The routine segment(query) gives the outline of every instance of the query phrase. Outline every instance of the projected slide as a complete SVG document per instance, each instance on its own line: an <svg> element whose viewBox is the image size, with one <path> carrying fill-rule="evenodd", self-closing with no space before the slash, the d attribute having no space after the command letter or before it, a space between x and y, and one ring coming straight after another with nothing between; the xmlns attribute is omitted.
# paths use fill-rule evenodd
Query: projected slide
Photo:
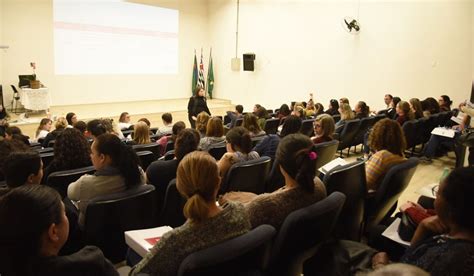
<svg viewBox="0 0 474 276"><path fill-rule="evenodd" d="M54 0L54 41L55 73L61 75L108 74L178 74L178 36L179 12L175 10L117 0L103 0L99 1L81 0Z"/></svg>

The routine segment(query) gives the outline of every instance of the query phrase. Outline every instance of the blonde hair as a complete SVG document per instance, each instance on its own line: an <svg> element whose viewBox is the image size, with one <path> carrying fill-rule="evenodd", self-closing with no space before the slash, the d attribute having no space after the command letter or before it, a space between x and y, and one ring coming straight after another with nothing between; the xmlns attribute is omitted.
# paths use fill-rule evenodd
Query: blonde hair
<svg viewBox="0 0 474 276"><path fill-rule="evenodd" d="M204 111L203 111L197 115L196 122L196 129L201 133L206 133L207 126L208 120L209 122L210 115Z"/></svg>
<svg viewBox="0 0 474 276"><path fill-rule="evenodd" d="M138 144L147 144L151 143L150 136L150 131L148 126L145 122L141 121L138 121L134 126L134 136L133 140Z"/></svg>
<svg viewBox="0 0 474 276"><path fill-rule="evenodd" d="M55 129L57 129L66 128L68 124L67 119L63 117L59 117L55 123Z"/></svg>
<svg viewBox="0 0 474 276"><path fill-rule="evenodd" d="M349 120L354 119L354 114L349 104L345 103L344 103L340 106L341 120Z"/></svg>
<svg viewBox="0 0 474 276"><path fill-rule="evenodd" d="M219 174L216 160L206 152L199 151L195 151L187 154L181 161L177 169L176 186L181 195L187 199L186 203L183 209L184 215L186 218L194 222L200 222L208 218L209 212L209 204L215 202L216 192L219 186L220 182Z"/></svg>
<svg viewBox="0 0 474 276"><path fill-rule="evenodd" d="M333 139L333 134L335 130L335 123L333 117L327 114L321 114L316 117L315 122L319 122L321 123L321 127L323 131L322 137L328 137L332 139Z"/></svg>

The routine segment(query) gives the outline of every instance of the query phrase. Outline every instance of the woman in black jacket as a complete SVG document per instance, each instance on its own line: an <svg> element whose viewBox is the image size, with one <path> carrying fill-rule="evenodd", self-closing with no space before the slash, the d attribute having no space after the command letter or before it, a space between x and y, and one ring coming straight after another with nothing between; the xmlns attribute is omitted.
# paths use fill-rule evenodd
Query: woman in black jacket
<svg viewBox="0 0 474 276"><path fill-rule="evenodd" d="M197 115L198 114L203 111L207 112L210 116L211 114L207 105L204 89L199 86L198 86L195 91L194 96L189 99L188 106L188 118L191 125L191 128L195 128L195 123Z"/></svg>

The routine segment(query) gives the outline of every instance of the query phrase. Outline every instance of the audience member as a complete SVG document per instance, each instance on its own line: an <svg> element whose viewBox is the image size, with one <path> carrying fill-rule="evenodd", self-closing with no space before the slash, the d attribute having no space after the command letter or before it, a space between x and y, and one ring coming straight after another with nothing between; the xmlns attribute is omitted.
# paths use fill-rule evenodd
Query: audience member
<svg viewBox="0 0 474 276"><path fill-rule="evenodd" d="M415 119L419 119L423 117L423 111L420 100L417 98L412 98L409 100L409 104L412 111L414 113Z"/></svg>
<svg viewBox="0 0 474 276"><path fill-rule="evenodd" d="M302 125L302 121L298 116L289 115L283 124L281 132L278 134L272 134L268 135L259 143L252 149L255 151L261 156L267 156L274 160L276 152L280 139L290 134L297 133L300 131Z"/></svg>
<svg viewBox="0 0 474 276"><path fill-rule="evenodd" d="M253 108L253 112L256 116L256 114L258 110L261 106L260 104L255 104Z"/></svg>
<svg viewBox="0 0 474 276"><path fill-rule="evenodd" d="M221 207L216 205L216 197L221 181L215 159L207 153L195 151L189 154L181 161L177 169L176 186L181 195L187 199L183 211L187 220L185 224L165 234L144 258L144 259L133 268L130 275L139 275L143 273L154 275L177 275L179 266L186 256L194 252L204 249L245 233L251 229L248 217L243 206L237 203L230 203Z"/></svg>
<svg viewBox="0 0 474 276"><path fill-rule="evenodd" d="M29 146L30 145L29 138L28 136L23 135L21 129L15 126L10 126L5 129L5 139L8 140L15 140L20 141Z"/></svg>
<svg viewBox="0 0 474 276"><path fill-rule="evenodd" d="M250 135L248 131L243 127L236 127L228 131L226 135L226 145L227 151L218 162L218 165L221 176L224 177L227 173L228 169L234 164L245 161L256 159L260 157L258 153L252 150L252 144Z"/></svg>
<svg viewBox="0 0 474 276"><path fill-rule="evenodd" d="M72 112L70 112L66 114L66 119L68 123L67 128L73 128L74 124L78 121L76 114Z"/></svg>
<svg viewBox="0 0 474 276"><path fill-rule="evenodd" d="M51 173L59 171L75 169L90 166L91 164L90 154L91 152L89 143L85 137L76 129L72 128L69 128L64 130L60 136L55 140L54 149L54 157L50 164L45 168L44 172L43 183L47 183L47 178Z"/></svg>
<svg viewBox="0 0 474 276"><path fill-rule="evenodd" d="M3 169L6 158L8 155L14 152L22 152L31 151L30 146L26 145L23 141L15 140L0 140L0 156L3 158L0 158L0 181L4 180L4 176Z"/></svg>
<svg viewBox="0 0 474 276"><path fill-rule="evenodd" d="M44 139L42 143L42 147L45 148L49 146L49 142L51 141L55 141L62 133L66 128L68 124L66 119L63 117L59 117L55 123L55 129L48 134L47 135Z"/></svg>
<svg viewBox="0 0 474 276"><path fill-rule="evenodd" d="M374 154L367 160L365 168L366 168L367 190L377 190L382 181L385 174L391 167L405 161L404 152L406 147L406 143L402 128L400 126L396 121L387 118L381 120L375 124L370 133L368 142L370 149Z"/></svg>
<svg viewBox="0 0 474 276"><path fill-rule="evenodd" d="M216 147L225 146L225 142L224 129L222 121L219 117L212 117L208 122L206 129L206 136L200 139L199 145L198 147L200 150L207 151L212 148Z"/></svg>
<svg viewBox="0 0 474 276"><path fill-rule="evenodd" d="M105 127L99 119L95 119L90 121L87 123L87 137L90 137L94 139L99 136L103 134L107 133L107 129Z"/></svg>
<svg viewBox="0 0 474 276"><path fill-rule="evenodd" d="M324 112L332 116L340 114L339 111L339 102L337 100L333 99L331 99L329 104L329 108Z"/></svg>
<svg viewBox="0 0 474 276"><path fill-rule="evenodd" d="M141 118L136 122L143 122L150 128L151 128L151 124L150 120L144 117L142 118Z"/></svg>
<svg viewBox="0 0 474 276"><path fill-rule="evenodd" d="M0 105L0 139L5 136L5 130L8 126L8 122L9 116L4 105L3 100Z"/></svg>
<svg viewBox="0 0 474 276"><path fill-rule="evenodd" d="M286 117L291 115L291 111L288 105L286 104L282 104L277 114L277 118L280 120L280 124L283 124L284 120L286 119Z"/></svg>
<svg viewBox="0 0 474 276"><path fill-rule="evenodd" d="M121 112L119 119L118 128L121 130L125 130L129 129L132 125L132 123L130 123L130 116L128 112L123 112L122 114Z"/></svg>
<svg viewBox="0 0 474 276"><path fill-rule="evenodd" d="M88 246L71 255L65 256L57 256L68 238L69 224L61 198L57 192L51 188L43 185L25 185L20 187L13 189L0 199L0 221L4 222L0 228L0 275L37 275L41 276L46 275L118 275L114 267L103 255L99 248Z"/></svg>
<svg viewBox="0 0 474 276"><path fill-rule="evenodd" d="M313 99L313 95L314 94L310 93L310 98L308 102L304 111L306 117L312 117L314 116L316 111L315 106L315 104Z"/></svg>
<svg viewBox="0 0 474 276"><path fill-rule="evenodd" d="M165 113L161 115L163 126L158 128L157 132L156 130L156 135L160 136L172 134L173 118L171 113Z"/></svg>
<svg viewBox="0 0 474 276"><path fill-rule="evenodd" d="M349 102L348 98L344 97L339 99L339 104L340 106L344 104L346 104L350 105Z"/></svg>
<svg viewBox="0 0 474 276"><path fill-rule="evenodd" d="M85 136L87 131L87 124L83 121L77 121L74 125L73 127L78 130L81 131L79 132Z"/></svg>
<svg viewBox="0 0 474 276"><path fill-rule="evenodd" d="M260 106L255 113L258 119L257 120L258 124L260 127L260 129L264 129L266 121L266 120L270 118L270 117L266 109L262 106Z"/></svg>
<svg viewBox="0 0 474 276"><path fill-rule="evenodd" d="M252 113L246 113L243 118L243 122L242 126L248 130L251 138L256 137L262 136L266 135L265 131L263 131L260 125L259 125L257 117Z"/></svg>
<svg viewBox="0 0 474 276"><path fill-rule="evenodd" d="M235 108L235 112L229 111L226 112L228 116L230 119L230 123L227 124L227 127L230 128L236 127L235 126L237 119L244 117L243 116L243 106L241 105L236 105Z"/></svg>
<svg viewBox="0 0 474 276"><path fill-rule="evenodd" d="M211 113L207 105L207 103L205 95L205 91L202 87L198 86L197 86L194 92L194 94L189 100L187 110L188 108L188 117L191 127L192 128L196 128L196 123L197 117L200 113L204 112L208 114L210 117Z"/></svg>
<svg viewBox="0 0 474 276"><path fill-rule="evenodd" d="M103 134L95 138L91 148L91 161L96 170L95 175L84 175L76 181L69 185L67 193L69 198L75 202L80 212L79 219L79 224L84 226L84 216L89 200L97 196L120 192L137 185L144 184L144 174L139 167L139 160L134 150L129 146L124 145L119 138L112 134Z"/></svg>
<svg viewBox="0 0 474 276"><path fill-rule="evenodd" d="M40 184L41 180L43 176L43 167L41 159L39 153L35 151L23 151L21 152L13 152L6 156L3 166L3 171L8 188L12 189L26 184Z"/></svg>
<svg viewBox="0 0 474 276"><path fill-rule="evenodd" d="M410 107L409 103L405 101L401 101L397 104L396 109L396 111L397 115L396 120L400 125L401 127L407 121L409 121L415 119L415 116Z"/></svg>
<svg viewBox="0 0 474 276"><path fill-rule="evenodd" d="M52 121L48 118L43 118L40 122L40 123L35 133L35 140L38 141L41 139L43 139L47 136L51 129L52 123Z"/></svg>
<svg viewBox="0 0 474 276"><path fill-rule="evenodd" d="M398 104L401 100L399 97L393 97L390 105L386 112L387 118L394 119L396 119L397 115L396 110L396 108Z"/></svg>
<svg viewBox="0 0 474 276"><path fill-rule="evenodd" d="M450 111L451 109L452 101L451 101L449 96L445 95L441 95L439 99L438 98L439 107L440 105L440 110L441 112L446 111Z"/></svg>
<svg viewBox="0 0 474 276"><path fill-rule="evenodd" d="M145 122L141 121L135 124L134 127L132 144L139 145L147 144L151 143L150 136L150 128Z"/></svg>
<svg viewBox="0 0 474 276"><path fill-rule="evenodd" d="M356 119L360 119L367 118L368 117L370 113L370 109L364 101L360 101L356 104L355 109L355 117Z"/></svg>
<svg viewBox="0 0 474 276"><path fill-rule="evenodd" d="M384 102L386 106L387 109L389 109L391 105L393 98L394 97L390 94L386 94L384 97Z"/></svg>
<svg viewBox="0 0 474 276"><path fill-rule="evenodd" d="M325 114L324 107L321 103L316 103L315 106L315 111L314 115L315 117L322 114Z"/></svg>
<svg viewBox="0 0 474 276"><path fill-rule="evenodd" d="M157 143L161 146L160 149L161 150L160 153L162 156L166 153L166 147L168 143L169 142L173 142L175 141L177 136L181 130L185 129L185 124L183 121L179 121L175 123L172 128L172 134L170 135L166 135L162 137L157 141L155 142Z"/></svg>
<svg viewBox="0 0 474 276"><path fill-rule="evenodd" d="M347 121L354 119L354 115L355 116L350 106L349 105L344 103L339 108L339 113L341 114L341 118L335 125L335 133L336 133L340 134L342 131Z"/></svg>
<svg viewBox="0 0 474 276"><path fill-rule="evenodd" d="M422 101L421 100L422 110L423 108L423 113L425 117L436 114L440 112L440 108L439 104L437 100L431 97L429 97Z"/></svg>
<svg viewBox="0 0 474 276"><path fill-rule="evenodd" d="M100 121L105 128L107 133L110 133L116 135L119 139L124 140L125 140L125 138L121 130L115 122L110 118L101 118ZM131 128L133 129L133 124Z"/></svg>
<svg viewBox="0 0 474 276"><path fill-rule="evenodd" d="M320 114L322 115L318 115L313 123L315 136L311 138L312 142L315 144L332 141L333 139L333 135L335 131L335 125L334 120L331 115L325 114Z"/></svg>
<svg viewBox="0 0 474 276"><path fill-rule="evenodd" d="M210 118L210 115L204 111L200 113L197 116L195 127L196 129L200 134L201 138L205 137L207 128L207 125Z"/></svg>

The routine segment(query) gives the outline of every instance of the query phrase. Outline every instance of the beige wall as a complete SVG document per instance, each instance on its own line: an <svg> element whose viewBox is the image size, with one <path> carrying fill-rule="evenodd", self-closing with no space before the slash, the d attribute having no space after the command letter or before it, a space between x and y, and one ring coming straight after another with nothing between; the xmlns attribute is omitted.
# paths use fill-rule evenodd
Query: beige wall
<svg viewBox="0 0 474 276"><path fill-rule="evenodd" d="M0 0L0 45L6 45L6 44L3 38L3 0ZM3 56L5 55L6 51L4 50L0 50L0 85L3 85L4 91L7 84L3 83Z"/></svg>
<svg viewBox="0 0 474 276"><path fill-rule="evenodd" d="M191 77L194 48L200 49L203 45L208 52L207 2L203 0L183 0L175 1L153 0L140 2L179 9L179 72L175 75L106 75L72 76L58 76L54 75L53 36L53 21L52 0L4 0L3 26L4 40L11 45L7 55L3 56L3 79L5 84L18 84L18 74L32 73L28 63L34 60L37 64L37 76L50 90L52 97L53 105L60 105L111 102L118 102L189 97L191 93ZM7 94L11 97L10 89Z"/></svg>
<svg viewBox="0 0 474 276"><path fill-rule="evenodd" d="M361 1L360 12L361 33L357 36L346 33L341 26L341 20L345 15L357 15L357 1L296 1L242 0L240 11L240 38L239 56L246 52L256 52L256 72L234 72L230 70L230 60L235 54L235 0L211 1L209 5L210 23L210 36L215 54L216 82L216 97L232 99L234 103L242 103L247 110L255 103L261 103L273 108L292 100L306 100L310 91L315 92L315 98L326 106L330 99L346 96L353 102L364 99L372 108L380 109L383 105L383 94L388 92L406 99L413 97L423 98L447 93L457 102L463 100L472 80L471 60L474 53L471 47L471 2L465 1Z"/></svg>

